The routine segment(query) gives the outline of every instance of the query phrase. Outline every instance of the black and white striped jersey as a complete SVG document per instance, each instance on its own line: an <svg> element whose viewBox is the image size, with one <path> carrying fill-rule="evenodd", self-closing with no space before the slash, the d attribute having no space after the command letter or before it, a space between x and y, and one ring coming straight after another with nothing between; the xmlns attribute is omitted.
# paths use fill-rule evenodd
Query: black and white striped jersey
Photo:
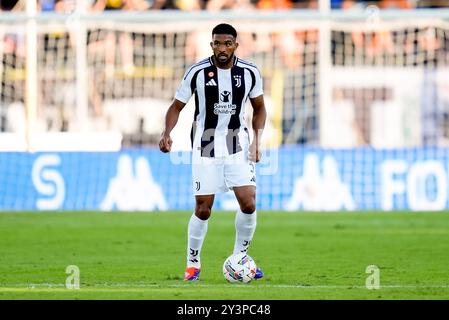
<svg viewBox="0 0 449 320"><path fill-rule="evenodd" d="M239 58L235 57L233 66L228 69L220 69L214 64L212 56L195 64L188 69L175 95L175 99L187 104L193 93L195 97L195 112L191 135L193 151L200 151L202 157L222 157L242 151L242 144L249 142L249 134L245 124L244 112L247 99L257 97L263 94L262 77L256 66Z"/></svg>

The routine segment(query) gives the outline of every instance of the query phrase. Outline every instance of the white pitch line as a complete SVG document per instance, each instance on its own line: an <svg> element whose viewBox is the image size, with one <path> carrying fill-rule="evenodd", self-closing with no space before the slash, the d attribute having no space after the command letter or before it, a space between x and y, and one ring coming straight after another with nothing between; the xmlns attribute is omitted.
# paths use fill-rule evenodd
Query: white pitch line
<svg viewBox="0 0 449 320"><path fill-rule="evenodd" d="M137 287L142 288L184 288L199 287L214 288L218 287L229 288L246 288L255 290L259 288L275 288L308 289L367 289L366 286L356 285L287 285L266 284L250 285L246 286L243 284L231 285L233 284L203 284L199 283L177 284L170 284L166 285L160 284L132 283L98 283L87 285L80 284L80 288L129 288ZM64 288L65 284L58 284L42 283L38 284L12 283L10 284L0 284L0 289L5 288L9 289L14 288ZM412 285L406 284L404 285L380 285L380 289L384 288L387 289L392 289L396 288L401 289L432 289L430 288L444 289L449 288L449 284L442 284L440 285L432 284Z"/></svg>

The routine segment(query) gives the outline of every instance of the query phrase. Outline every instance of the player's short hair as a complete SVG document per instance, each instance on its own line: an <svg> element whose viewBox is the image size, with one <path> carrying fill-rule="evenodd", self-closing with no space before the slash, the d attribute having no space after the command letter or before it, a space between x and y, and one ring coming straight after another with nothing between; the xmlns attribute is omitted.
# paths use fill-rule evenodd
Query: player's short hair
<svg viewBox="0 0 449 320"><path fill-rule="evenodd" d="M235 28L229 24L223 23L221 23L214 27L212 31L212 36L216 34L222 34L231 35L235 38L237 38L237 32Z"/></svg>

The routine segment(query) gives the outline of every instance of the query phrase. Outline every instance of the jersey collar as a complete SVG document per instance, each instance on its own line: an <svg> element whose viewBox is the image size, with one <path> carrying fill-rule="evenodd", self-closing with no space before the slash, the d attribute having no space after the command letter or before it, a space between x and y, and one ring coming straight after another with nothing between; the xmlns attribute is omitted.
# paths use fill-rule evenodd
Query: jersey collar
<svg viewBox="0 0 449 320"><path fill-rule="evenodd" d="M214 62L213 55L209 57L209 60L211 64L212 65L217 67ZM234 59L233 66L237 66L236 65L238 61L238 57L235 55L234 54Z"/></svg>

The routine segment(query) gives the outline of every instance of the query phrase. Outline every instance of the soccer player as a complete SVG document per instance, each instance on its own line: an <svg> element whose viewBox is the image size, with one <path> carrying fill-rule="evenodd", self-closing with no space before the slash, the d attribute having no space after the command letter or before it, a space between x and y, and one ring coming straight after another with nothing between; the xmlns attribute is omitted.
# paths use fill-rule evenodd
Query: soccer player
<svg viewBox="0 0 449 320"><path fill-rule="evenodd" d="M191 135L192 149L192 167L193 189L196 201L195 212L191 217L188 226L187 264L184 280L198 280L200 272L200 253L207 230L208 222L216 193L233 190L239 205L235 219L236 236L233 253L247 252L255 231L257 215L255 206L256 190L255 163L260 161L261 156L260 141L266 118L266 111L264 103L261 74L255 65L236 57L235 52L239 45L237 41L237 33L234 27L228 24L219 24L212 31L212 40L210 44L214 55L193 65L187 70L175 95L175 99L166 113L165 126L159 145L161 152L170 152L172 143L170 133L177 123L180 112L194 93L195 97L195 112ZM253 110L252 126L254 135L251 144L248 130L245 125L244 108L249 97ZM258 268L255 278L263 277L262 271Z"/></svg>

